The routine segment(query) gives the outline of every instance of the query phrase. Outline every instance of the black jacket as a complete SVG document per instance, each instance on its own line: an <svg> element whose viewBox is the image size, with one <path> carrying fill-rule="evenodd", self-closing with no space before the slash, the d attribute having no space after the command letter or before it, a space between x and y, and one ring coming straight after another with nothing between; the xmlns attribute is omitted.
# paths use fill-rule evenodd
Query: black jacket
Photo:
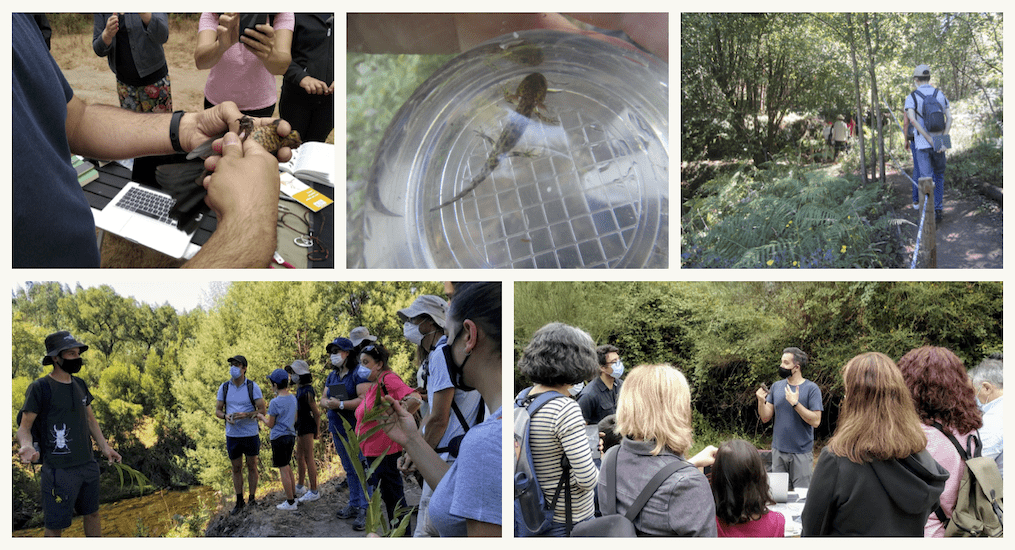
<svg viewBox="0 0 1015 550"><path fill-rule="evenodd" d="M922 537L927 519L936 506L949 474L925 450L906 458L857 464L836 455L826 446L822 451L812 476L802 516L802 536L907 536Z"/></svg>
<svg viewBox="0 0 1015 550"><path fill-rule="evenodd" d="M292 61L283 78L283 85L301 93L305 94L298 84L304 77L309 75L330 85L334 80L334 13L296 13L295 18L295 27L291 49Z"/></svg>

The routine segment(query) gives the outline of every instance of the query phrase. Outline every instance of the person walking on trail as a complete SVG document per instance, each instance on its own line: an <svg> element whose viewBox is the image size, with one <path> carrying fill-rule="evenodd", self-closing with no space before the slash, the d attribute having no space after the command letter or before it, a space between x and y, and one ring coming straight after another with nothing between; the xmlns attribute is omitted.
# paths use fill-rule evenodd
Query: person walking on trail
<svg viewBox="0 0 1015 550"><path fill-rule="evenodd" d="M943 215L943 197L946 162L945 150L951 145L947 138L952 122L947 98L942 91L930 85L931 70L929 66L922 64L915 68L913 77L916 88L914 92L907 96L905 106L907 117L916 130L916 161L919 162L920 181L931 179L934 185L934 207L936 221L941 222Z"/></svg>
<svg viewBox="0 0 1015 550"><path fill-rule="evenodd" d="M23 464L42 462L40 486L46 537L58 537L70 526L75 512L83 515L84 532L86 536L102 536L99 509L99 467L92 453L92 438L97 443L102 454L111 462L121 462L121 456L112 449L104 437L91 407L93 398L83 380L73 375L81 370L83 363L81 356L89 347L77 341L67 330L49 334L45 339L46 353L41 364L54 366L50 374L34 381L28 388L21 412L17 437L20 447L18 454Z"/></svg>
<svg viewBox="0 0 1015 550"><path fill-rule="evenodd" d="M820 388L815 383L802 377L802 369L807 366L808 356L800 348L791 347L783 350L779 374L782 379L773 384L770 392L764 387L757 389L758 411L762 422L766 423L774 418L772 449L772 472L788 472L792 488L809 487L813 465L813 430L820 424L823 408Z"/></svg>
<svg viewBox="0 0 1015 550"><path fill-rule="evenodd" d="M836 160L840 151L845 150L848 136L848 128L844 120L844 116L840 114L832 127L832 136L831 136L833 147L833 161Z"/></svg>
<svg viewBox="0 0 1015 550"><path fill-rule="evenodd" d="M241 511L244 505L242 464L245 455L248 476L249 498L247 502L252 504L255 500L258 478L258 458L260 446L259 427L256 414L266 412L265 403L260 386L246 377L248 363L244 356L237 355L227 360L230 367L230 380L221 384L218 390L216 408L216 417L226 420L226 442L227 452L231 465L233 483L236 495L236 504L231 514L235 515Z"/></svg>

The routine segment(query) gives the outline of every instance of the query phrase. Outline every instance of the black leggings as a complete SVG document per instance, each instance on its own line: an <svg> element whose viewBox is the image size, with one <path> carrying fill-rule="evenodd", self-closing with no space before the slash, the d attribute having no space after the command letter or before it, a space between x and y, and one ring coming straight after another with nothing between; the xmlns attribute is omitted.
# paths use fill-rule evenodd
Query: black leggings
<svg viewBox="0 0 1015 550"><path fill-rule="evenodd" d="M275 106L274 104L261 109L251 110L241 110L242 114L253 117L270 117L274 114ZM215 107L205 96L204 101L204 108L208 109Z"/></svg>
<svg viewBox="0 0 1015 550"><path fill-rule="evenodd" d="M389 525L394 517L396 508L406 506L402 477L397 467L397 462L402 452L385 455L368 482L372 492L380 484L381 496L386 508ZM378 457L366 457L367 464L371 463ZM411 536L411 529L406 529L407 536Z"/></svg>

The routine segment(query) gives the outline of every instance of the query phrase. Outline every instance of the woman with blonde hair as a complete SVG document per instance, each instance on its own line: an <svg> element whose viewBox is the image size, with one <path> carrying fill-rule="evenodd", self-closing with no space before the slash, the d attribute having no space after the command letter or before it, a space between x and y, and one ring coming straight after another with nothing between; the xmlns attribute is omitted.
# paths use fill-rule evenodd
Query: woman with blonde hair
<svg viewBox="0 0 1015 550"><path fill-rule="evenodd" d="M624 515L640 493L657 472L676 461L689 464L670 475L651 496L633 522L639 535L716 537L715 509L711 489L706 478L698 468L712 464L715 448L711 446L688 461L683 458L692 446L692 427L690 391L686 378L677 368L662 364L637 366L627 377L617 403L616 430L623 438L616 452L616 477L616 512ZM600 474L598 490L601 498L607 494L606 475Z"/></svg>
<svg viewBox="0 0 1015 550"><path fill-rule="evenodd" d="M802 536L922 536L924 524L936 505L948 475L926 451L927 440L902 373L893 361L884 354L871 352L856 356L845 365L842 372L845 392L835 433L821 453L813 474L802 516Z"/></svg>

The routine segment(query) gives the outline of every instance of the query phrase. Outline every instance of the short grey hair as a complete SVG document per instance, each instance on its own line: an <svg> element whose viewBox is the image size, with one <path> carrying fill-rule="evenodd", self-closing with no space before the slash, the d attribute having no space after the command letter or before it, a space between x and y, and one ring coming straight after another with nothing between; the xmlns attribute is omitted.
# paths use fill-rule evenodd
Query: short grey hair
<svg viewBox="0 0 1015 550"><path fill-rule="evenodd" d="M973 382L974 386L982 382L987 382L998 388L1003 389L1003 356L999 353L995 353L984 359L980 364L969 371L969 375Z"/></svg>
<svg viewBox="0 0 1015 550"><path fill-rule="evenodd" d="M537 383L550 386L570 385L582 382L591 378L599 372L595 343L588 333L578 328L561 323L550 323L537 330L523 352L518 364L521 373Z"/></svg>

